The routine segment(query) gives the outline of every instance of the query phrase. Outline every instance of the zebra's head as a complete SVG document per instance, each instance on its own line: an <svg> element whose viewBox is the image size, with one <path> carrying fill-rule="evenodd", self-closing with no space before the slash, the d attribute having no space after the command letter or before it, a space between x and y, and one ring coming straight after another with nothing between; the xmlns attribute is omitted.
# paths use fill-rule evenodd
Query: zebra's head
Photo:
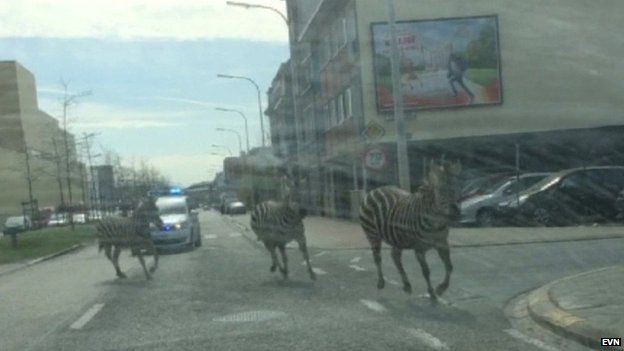
<svg viewBox="0 0 624 351"><path fill-rule="evenodd" d="M149 225L149 223L153 223L158 226L162 226L163 224L162 220L160 217L159 212L154 199L150 197L140 201L133 213L133 218L138 221L145 224L145 225Z"/></svg>
<svg viewBox="0 0 624 351"><path fill-rule="evenodd" d="M431 161L429 171L427 182L432 187L434 195L434 200L436 208L442 212L442 214L452 220L458 219L459 215L459 209L457 205L458 196L456 190L456 184L457 178L461 171L461 164L459 161L453 162L444 160L444 157L441 162Z"/></svg>

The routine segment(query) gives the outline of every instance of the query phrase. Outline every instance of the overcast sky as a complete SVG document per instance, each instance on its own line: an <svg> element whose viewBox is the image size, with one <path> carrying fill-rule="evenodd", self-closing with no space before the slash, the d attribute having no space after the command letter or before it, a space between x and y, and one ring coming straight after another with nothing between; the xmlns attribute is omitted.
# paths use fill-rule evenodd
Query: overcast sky
<svg viewBox="0 0 624 351"><path fill-rule="evenodd" d="M215 78L218 73L244 75L254 78L262 88L263 110L266 106L266 91L280 64L288 58L287 27L277 14L264 10L248 10L225 5L225 0L24 0L0 2L0 60L17 60L35 75L40 108L55 117L60 115L59 95L61 78L69 82L70 91L92 90L92 94L71 109L71 131L75 133L99 132L95 146L116 150L126 161L143 159L154 165L178 184L187 185L198 181L211 180L222 167L222 158L230 152L238 154L238 142L235 134L214 131L218 127L235 129L242 134L244 148L244 122L238 114L214 111L217 106L241 109L248 116L251 147L260 145L260 123L255 90L249 82ZM247 2L272 6L285 11L283 0L250 0ZM214 148L212 144L223 145L227 148Z"/></svg>

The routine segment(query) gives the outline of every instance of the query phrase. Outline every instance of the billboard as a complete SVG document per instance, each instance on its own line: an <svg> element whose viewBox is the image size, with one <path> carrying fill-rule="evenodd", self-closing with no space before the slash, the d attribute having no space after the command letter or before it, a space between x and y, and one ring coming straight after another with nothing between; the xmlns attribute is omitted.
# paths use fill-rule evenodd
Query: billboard
<svg viewBox="0 0 624 351"><path fill-rule="evenodd" d="M408 110L498 104L502 103L502 93L498 25L497 16L479 16L473 17L453 18L396 22L397 40L400 56L400 78L404 107ZM373 23L371 27L373 40L374 70L377 106L379 112L391 112L393 108L391 65L391 43L389 25L385 23Z"/></svg>

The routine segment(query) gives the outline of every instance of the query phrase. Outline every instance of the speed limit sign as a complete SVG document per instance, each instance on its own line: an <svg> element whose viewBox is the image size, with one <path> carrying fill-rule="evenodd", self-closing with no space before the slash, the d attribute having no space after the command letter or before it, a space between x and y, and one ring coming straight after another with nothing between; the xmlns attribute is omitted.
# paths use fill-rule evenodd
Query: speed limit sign
<svg viewBox="0 0 624 351"><path fill-rule="evenodd" d="M371 148L365 153L364 158L364 163L366 167L372 170L381 170L386 167L387 161L387 157L385 153L382 149L378 148Z"/></svg>

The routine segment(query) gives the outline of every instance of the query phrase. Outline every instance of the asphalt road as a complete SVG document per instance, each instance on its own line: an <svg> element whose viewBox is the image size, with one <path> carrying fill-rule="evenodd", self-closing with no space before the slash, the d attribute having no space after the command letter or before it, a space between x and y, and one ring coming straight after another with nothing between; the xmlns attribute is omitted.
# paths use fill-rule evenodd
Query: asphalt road
<svg viewBox="0 0 624 351"><path fill-rule="evenodd" d="M557 278L595 268L624 263L624 239L616 239L486 247L457 248L452 252L455 269L450 288L439 305L432 304L424 294L426 289L414 256L404 252L404 262L415 292L409 297L396 282L400 281L387 251L383 252L384 268L389 284L378 292L371 254L368 250L322 250L311 248L312 262L318 273L318 281L310 281L297 249L288 249L292 277L286 282L276 273L269 273L270 260L266 251L213 211L200 214L204 246L193 251L164 255L152 281L146 281L137 260L123 252L121 265L128 275L128 279L116 279L112 266L94 247L0 277L0 350L373 350L583 350L574 343L549 334L530 324L510 322L504 312L507 302L521 293ZM429 257L434 283L442 280L443 268L436 255L430 252Z"/></svg>

